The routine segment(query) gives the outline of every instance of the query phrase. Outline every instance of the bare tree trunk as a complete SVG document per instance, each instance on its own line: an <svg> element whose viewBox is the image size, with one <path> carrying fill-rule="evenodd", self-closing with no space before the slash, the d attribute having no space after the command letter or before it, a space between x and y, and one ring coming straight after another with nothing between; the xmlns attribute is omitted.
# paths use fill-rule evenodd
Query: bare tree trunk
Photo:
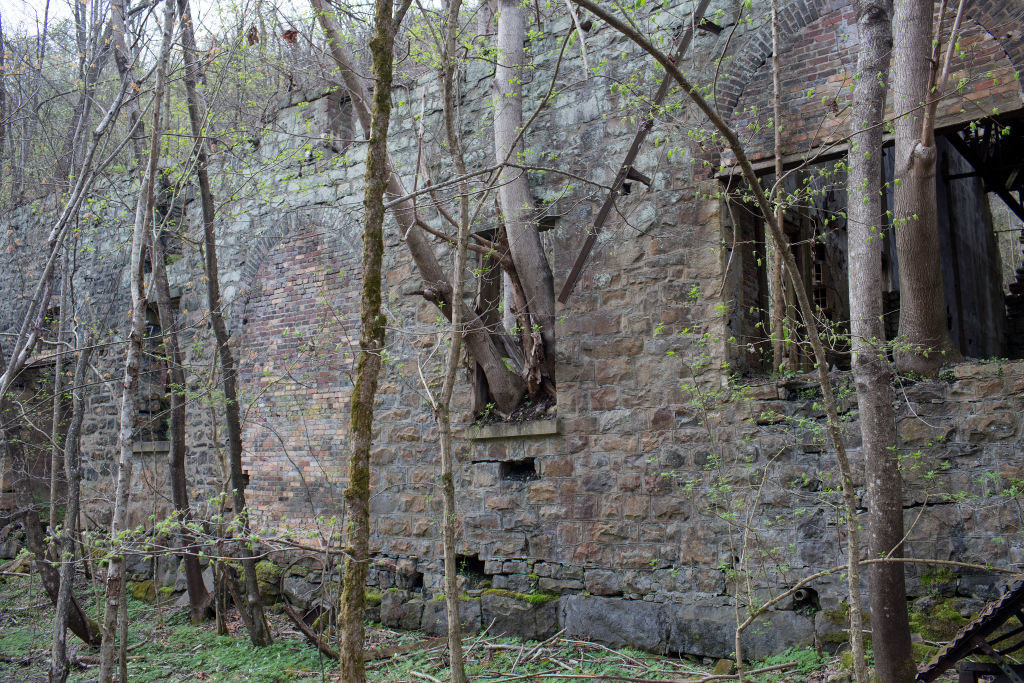
<svg viewBox="0 0 1024 683"><path fill-rule="evenodd" d="M519 376L508 369L503 359L505 352L496 345L486 324L466 309L462 318L467 321L465 339L467 349L485 373L490 391L499 410L508 414L517 407L525 391L525 384ZM453 301L450 292L450 280L444 273L429 242L421 230L411 201L406 201L395 208L394 215L407 243L425 287L435 295L434 302L441 306L441 312L450 319L453 305L465 306L464 302ZM330 53L338 68L364 133L370 136L370 117L369 96L364 81L355 69L355 62L330 14L325 0L309 0L326 35ZM389 172L387 194L393 200L408 194L388 157Z"/></svg>
<svg viewBox="0 0 1024 683"><path fill-rule="evenodd" d="M778 250L795 293L813 353L818 380L826 413L828 434L836 454L842 485L846 519L848 563L847 581L850 593L850 639L858 683L868 683L863 663L864 651L862 605L860 587L860 538L856 498L851 468L840 425L835 395L828 373L827 359L814 316L814 311L788 242L781 226L775 221L771 205L736 133L678 68L673 60L653 45L647 38L591 0L571 0L593 13L653 56L678 83L682 90L719 131L735 157L762 214L778 245Z"/></svg>
<svg viewBox="0 0 1024 683"><path fill-rule="evenodd" d="M61 296L58 322L56 353L54 362L53 399L53 406L51 428L51 452L49 494L49 525L51 532L57 528L57 503L59 492L60 457L63 450L62 446L61 429L64 415L62 403L63 386L63 359L65 335L67 328L69 305L68 291L70 282L70 259L66 258L69 250L65 250L64 268L62 270Z"/></svg>
<svg viewBox="0 0 1024 683"><path fill-rule="evenodd" d="M778 246L769 231L765 236L769 289L769 324L772 353L772 369L777 371L787 365L785 351L786 301L787 297L781 259L777 252ZM774 142L775 171L776 183L774 198L778 205L775 214L775 220L779 226L783 226L784 212L780 200L785 191L782 184L783 171L782 144L781 73L779 37L778 0L772 0L771 10L773 100Z"/></svg>
<svg viewBox="0 0 1024 683"><path fill-rule="evenodd" d="M166 358L170 399L170 446L168 468L172 501L180 526L178 534L178 546L186 549L182 554L192 623L199 623L208 617L211 605L211 597L202 579L202 569L197 555L189 550L195 539L187 526L192 520L187 487L186 468L186 420L185 375L168 280L163 246L158 233L154 230L151 236L154 285Z"/></svg>
<svg viewBox="0 0 1024 683"><path fill-rule="evenodd" d="M532 219L534 205L524 170L506 167L501 170L499 198L512 259L525 292L533 325L539 325L543 348L540 371L554 382L555 350L555 315L553 277L544 251L536 221ZM497 93L494 118L494 128L496 163L523 162L524 146L520 133L523 123L522 100L522 79L525 62L524 42L526 37L524 12L518 0L499 0L499 12L496 38L498 51L493 84ZM527 380L533 395L539 390L539 382Z"/></svg>
<svg viewBox="0 0 1024 683"><path fill-rule="evenodd" d="M850 319L853 354L852 368L856 386L867 484L868 530L868 554L874 558L901 554L903 533L902 483L893 448L897 444L890 370L886 351L882 303L882 145L886 78L892 47L890 5L884 0L856 0L855 5L860 43L851 127L854 135L849 156L848 215ZM886 683L912 681L916 675L907 614L903 564L895 562L872 565L868 571L876 677Z"/></svg>
<svg viewBox="0 0 1024 683"><path fill-rule="evenodd" d="M195 146L196 162L195 168L200 190L205 254L204 264L207 281L207 300L221 368L225 402L226 427L228 435L228 449L234 512L241 522L242 535L247 535L249 526L245 495L246 480L242 468L242 445L240 409L237 394L237 372L221 308L215 227L215 207L207 170L208 164L202 116L197 85L199 78L199 66L196 55L194 29L188 0L177 0L178 12L181 25L181 40L185 64L185 84L190 124ZM260 598L255 559L248 555L241 560L244 573L247 605L238 605L239 610L248 609L253 627L249 632L251 642L257 646L269 645L273 640Z"/></svg>
<svg viewBox="0 0 1024 683"><path fill-rule="evenodd" d="M895 154L894 223L900 272L900 306L899 329L901 343L895 354L898 369L932 377L943 364L961 357L952 342L946 323L947 314L943 286L937 214L936 181L936 148L934 142L934 120L926 120L925 102L929 99L934 0L896 0L893 24L895 73L893 83L896 111L906 114L897 118L895 124Z"/></svg>
<svg viewBox="0 0 1024 683"><path fill-rule="evenodd" d="M126 0L111 0L110 4L111 12L111 40L116 67L122 80L127 79L130 84L129 89L129 98L127 105L129 115L130 139L135 163L141 174L143 169L145 137L145 129L139 104L141 90L132 68L127 50L126 35L127 28L125 21L127 12L125 10Z"/></svg>
<svg viewBox="0 0 1024 683"><path fill-rule="evenodd" d="M443 507L442 531L447 630L451 682L456 683L467 683L461 639L460 602L456 548L457 518L453 464L454 460L450 408L462 347L464 306L453 306L452 311L449 343L442 388L434 410L439 429L439 437ZM451 0L448 4L442 46L442 86L444 119L447 142L457 176L466 176L466 167L456 117L456 50L461 0ZM459 186L460 213L453 265L452 296L455 301L463 301L466 253L471 225L468 184L462 181Z"/></svg>
<svg viewBox="0 0 1024 683"><path fill-rule="evenodd" d="M11 125L7 117L7 107L6 84L0 81L0 188L4 187L3 177L6 166L3 162L6 142L7 138L10 134ZM4 46L2 11L0 14L0 73L6 73L5 66L5 59L6 49L1 46ZM13 206L13 195L11 201Z"/></svg>
<svg viewBox="0 0 1024 683"><path fill-rule="evenodd" d="M390 121L394 49L394 36L405 10L400 8L397 21L392 15L392 0L375 0L374 26L370 42L374 87L369 128L369 143L366 160L360 311L361 322L360 351L351 402L350 445L347 488L344 492L347 552L344 567L340 617L341 641L340 653L342 678L351 683L362 683L365 679L364 646L365 584L369 560L369 511L370 479L369 458L373 435L374 405L385 340L385 318L381 312L384 207L383 202L391 173L387 147L387 138Z"/></svg>
<svg viewBox="0 0 1024 683"><path fill-rule="evenodd" d="M161 139L161 102L167 74L173 24L173 6L166 0L162 42L157 69L153 113L153 125L146 171L142 178L135 216L129 266L129 284L132 307L128 333L120 412L119 455L116 472L116 489L110 534L112 547L105 582L105 603L99 674L100 683L106 683L112 679L115 639L120 612L123 608L125 589L125 558L119 547L119 535L126 529L129 493L131 484L135 427L138 414L138 376L142 353L147 301L145 290L144 255L148 223L155 208L155 186Z"/></svg>
<svg viewBox="0 0 1024 683"><path fill-rule="evenodd" d="M66 649L66 635L69 617L72 608L73 586L75 570L75 532L80 506L80 438L85 406L85 377L94 343L90 338L80 350L76 363L71 391L72 395L72 415L63 447L64 468L67 481L67 504L60 534L60 553L59 588L56 607L54 635L51 656L50 680L62 682L67 678L69 672Z"/></svg>

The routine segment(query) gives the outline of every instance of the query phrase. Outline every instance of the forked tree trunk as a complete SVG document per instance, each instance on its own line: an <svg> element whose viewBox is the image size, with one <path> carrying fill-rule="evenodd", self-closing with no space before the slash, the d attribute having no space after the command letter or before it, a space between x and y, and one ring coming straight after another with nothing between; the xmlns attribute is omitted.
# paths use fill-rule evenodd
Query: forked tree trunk
<svg viewBox="0 0 1024 683"><path fill-rule="evenodd" d="M202 113L197 88L199 77L199 65L197 61L193 23L188 0L177 0L182 49L184 54L186 98L190 124L195 146L195 169L200 191L205 255L204 266L207 283L207 301L221 369L224 394L230 475L234 512L240 521L242 536L248 534L249 524L245 495L246 482L242 466L242 444L240 408L237 395L237 372L221 307L215 227L215 207L207 169L208 163ZM247 552L241 561L244 575L246 604L237 606L239 610L248 610L252 627L249 631L250 641L257 646L269 645L273 639L264 612L259 590L255 560Z"/></svg>
<svg viewBox="0 0 1024 683"><path fill-rule="evenodd" d="M138 415L138 377L142 354L147 300L145 289L144 257L147 230L155 205L155 184L161 144L161 103L170 55L173 15L170 0L165 0L165 17L160 53L158 59L154 94L153 125L145 173L142 178L135 216L129 264L129 285L131 301L131 317L128 330L126 356L121 399L119 437L119 456L116 469L116 489L110 533L111 549L105 583L105 601L99 675L101 683L112 681L115 639L119 618L124 608L125 582L125 558L119 546L119 535L127 528L127 516L132 473L135 426Z"/></svg>
<svg viewBox="0 0 1024 683"><path fill-rule="evenodd" d="M555 352L555 310L553 278L534 215L536 210L523 169L505 167L501 170L499 197L503 220L508 236L511 257L524 290L533 324L538 326L543 345L541 373L554 382ZM520 132L523 124L522 85L525 63L525 14L519 0L500 0L497 30L497 53L494 80L496 95L494 129L496 163L523 163L524 145ZM539 389L539 383L529 382L533 394ZM525 330L527 336L537 330Z"/></svg>
<svg viewBox="0 0 1024 683"><path fill-rule="evenodd" d="M886 78L892 49L890 7L886 0L855 0L859 39L857 75L853 98L851 129L853 135L848 164L848 216L850 319L853 356L852 368L856 387L867 484L868 532L867 546L869 557L900 556L902 551L903 527L902 482L893 447L897 444L890 369L887 358L882 301L882 245L884 237L882 199L882 142ZM903 563L873 564L868 571L874 652L877 678L885 683L910 682L916 677L907 614Z"/></svg>
<svg viewBox="0 0 1024 683"><path fill-rule="evenodd" d="M934 0L896 0L893 23L894 59L894 110L900 114L895 123L894 225L900 276L900 308L899 325L900 343L895 354L898 369L932 377L943 364L961 357L952 342L946 323L947 315L943 285L937 213L936 166L937 153L933 135L922 135L922 130L933 129L934 121L925 121L927 100L935 94L929 92L933 30Z"/></svg>
<svg viewBox="0 0 1024 683"><path fill-rule="evenodd" d="M178 546L185 549L182 554L192 622L198 623L208 618L211 607L211 597L203 582L202 571L198 556L189 550L195 539L187 526L192 520L187 487L186 468L186 420L185 375L176 326L177 322L172 303L166 268L165 255L159 235L154 228L151 236L154 285L167 365L170 402L170 447L168 465L168 472L172 501L180 528L178 535Z"/></svg>
<svg viewBox="0 0 1024 683"><path fill-rule="evenodd" d="M369 458L373 435L374 405L385 340L385 316L381 313L384 206L383 202L391 172L388 158L387 141L391 112L394 31L391 0L375 0L374 22L370 42L374 88L371 107L364 191L364 223L361 265L360 326L360 350L351 401L348 485L345 491L345 539L347 550L344 564L340 622L341 634L340 660L342 678L351 683L362 683L365 679L364 647L365 585L369 560L369 513L370 479Z"/></svg>
<svg viewBox="0 0 1024 683"><path fill-rule="evenodd" d="M486 323L466 309L462 315L466 322L465 342L469 352L485 373L491 394L500 411L510 413L518 406L525 390L525 384L517 374L509 370L503 358L505 351L496 345ZM442 314L450 319L453 305L465 306L464 302L452 301L450 289L450 281L441 267L430 243L418 225L412 202L408 200L395 207L394 216L410 250L426 289L436 292ZM355 68L355 62L331 15L325 0L309 0L327 37L328 48L351 100L364 134L370 136L370 98L364 80ZM393 200L405 196L407 192L391 161L387 158L389 173L386 194Z"/></svg>
<svg viewBox="0 0 1024 683"><path fill-rule="evenodd" d="M72 610L73 588L75 569L75 539L74 534L80 510L80 437L84 415L86 387L85 378L94 344L90 338L80 351L76 362L72 387L72 416L63 445L63 456L67 490L67 503L60 536L59 583L51 658L50 680L63 682L69 674L66 647L66 637L69 619Z"/></svg>

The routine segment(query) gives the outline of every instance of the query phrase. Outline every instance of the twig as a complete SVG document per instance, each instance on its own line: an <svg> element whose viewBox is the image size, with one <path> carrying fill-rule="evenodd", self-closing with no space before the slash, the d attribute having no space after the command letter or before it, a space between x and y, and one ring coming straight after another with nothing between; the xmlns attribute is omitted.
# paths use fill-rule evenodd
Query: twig
<svg viewBox="0 0 1024 683"><path fill-rule="evenodd" d="M440 679L434 677L424 673L422 673L411 669L410 674L414 677L433 682L434 683L441 683Z"/></svg>
<svg viewBox="0 0 1024 683"><path fill-rule="evenodd" d="M532 660L542 648L557 641L558 638L567 630L563 628L551 637L535 646L526 656L524 661L532 661Z"/></svg>
<svg viewBox="0 0 1024 683"><path fill-rule="evenodd" d="M798 662L794 661L762 668L745 671L743 675L746 676L791 668L797 666ZM730 680L739 678L739 674L721 674L708 676L700 679L697 683L706 683L710 681L721 680Z"/></svg>
<svg viewBox="0 0 1024 683"><path fill-rule="evenodd" d="M629 662L641 667L645 666L643 663L636 659L595 642L566 639L565 642L574 645L595 649L599 649L613 653Z"/></svg>

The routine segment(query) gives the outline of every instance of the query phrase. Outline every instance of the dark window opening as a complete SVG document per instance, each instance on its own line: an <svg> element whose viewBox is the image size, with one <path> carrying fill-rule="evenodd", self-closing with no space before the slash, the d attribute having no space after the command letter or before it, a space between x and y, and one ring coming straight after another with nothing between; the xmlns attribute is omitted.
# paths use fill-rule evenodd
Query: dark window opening
<svg viewBox="0 0 1024 683"><path fill-rule="evenodd" d="M187 198L181 188L172 184L166 175L160 175L158 200L156 208L156 223L159 245L163 253L165 264L170 265L179 260L183 254L183 245L182 232L184 228L186 217L186 202Z"/></svg>
<svg viewBox="0 0 1024 683"><path fill-rule="evenodd" d="M43 353L48 353L58 351L54 344L57 340L61 321L60 318L60 307L50 307L41 319L38 334L38 338L40 343L39 350Z"/></svg>
<svg viewBox="0 0 1024 683"><path fill-rule="evenodd" d="M492 575L485 572L485 561L479 558L479 554L468 555L456 554L456 564L458 569L458 573L470 579L479 581L492 578Z"/></svg>
<svg viewBox="0 0 1024 683"><path fill-rule="evenodd" d="M502 480L511 481L526 481L535 480L539 478L534 457L525 459L502 462L499 466L499 475Z"/></svg>
<svg viewBox="0 0 1024 683"><path fill-rule="evenodd" d="M953 342L967 359L999 356L1024 357L1024 259L1020 244L1024 239L1024 132L1019 132L1024 116L1020 110L997 121L986 120L940 131L937 142L938 155L936 181L943 290L947 309L947 322ZM815 308L818 322L830 331L829 366L849 369L849 299L847 278L846 175L844 167L832 160L795 170L787 176L784 190L801 198L784 211L784 226L802 282ZM733 248L726 280L736 303L729 324L735 358L746 371L763 371L771 369L772 352L769 334L770 266L765 255L765 227L758 211L750 205L736 202L729 207L725 236ZM884 236L877 241L884 271L879 293L883 303L886 338L893 340L898 330L900 279L894 229L890 222L894 204L894 156L891 144L883 149L883 216L878 220ZM783 336L794 342L786 345L786 358L791 368L809 371L813 364L793 292L789 290L784 302L790 322ZM775 176L767 174L763 184L771 187ZM1007 123L1016 116L1018 126Z"/></svg>
<svg viewBox="0 0 1024 683"><path fill-rule="evenodd" d="M821 610L819 597L817 591L812 588L806 587L798 590L793 594L793 601L792 606L794 611L805 613L815 612Z"/></svg>
<svg viewBox="0 0 1024 683"><path fill-rule="evenodd" d="M323 98L323 121L322 144L325 148L334 153L343 153L354 143L354 112L350 97L339 89L329 93Z"/></svg>
<svg viewBox="0 0 1024 683"><path fill-rule="evenodd" d="M156 305L151 303L147 308L143 342L143 350L139 372L138 415L136 423L136 442L162 442L169 440L169 410L170 404L168 394L167 361L162 338L162 330Z"/></svg>
<svg viewBox="0 0 1024 683"><path fill-rule="evenodd" d="M422 572L413 570L412 572L407 574L399 573L396 578L397 587L409 590L420 589L424 587L424 576Z"/></svg>

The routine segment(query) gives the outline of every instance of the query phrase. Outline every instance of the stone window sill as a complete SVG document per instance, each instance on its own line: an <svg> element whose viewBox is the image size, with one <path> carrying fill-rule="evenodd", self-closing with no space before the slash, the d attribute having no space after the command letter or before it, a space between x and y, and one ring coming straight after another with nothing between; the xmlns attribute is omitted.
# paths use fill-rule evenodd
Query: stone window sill
<svg viewBox="0 0 1024 683"><path fill-rule="evenodd" d="M134 455L144 455L165 454L169 452L170 448L170 441L146 441L148 442L135 443L132 450Z"/></svg>
<svg viewBox="0 0 1024 683"><path fill-rule="evenodd" d="M516 423L496 423L480 426L470 426L465 431L465 437L471 440L478 440L501 439L544 436L554 435L560 432L559 419L538 420Z"/></svg>

